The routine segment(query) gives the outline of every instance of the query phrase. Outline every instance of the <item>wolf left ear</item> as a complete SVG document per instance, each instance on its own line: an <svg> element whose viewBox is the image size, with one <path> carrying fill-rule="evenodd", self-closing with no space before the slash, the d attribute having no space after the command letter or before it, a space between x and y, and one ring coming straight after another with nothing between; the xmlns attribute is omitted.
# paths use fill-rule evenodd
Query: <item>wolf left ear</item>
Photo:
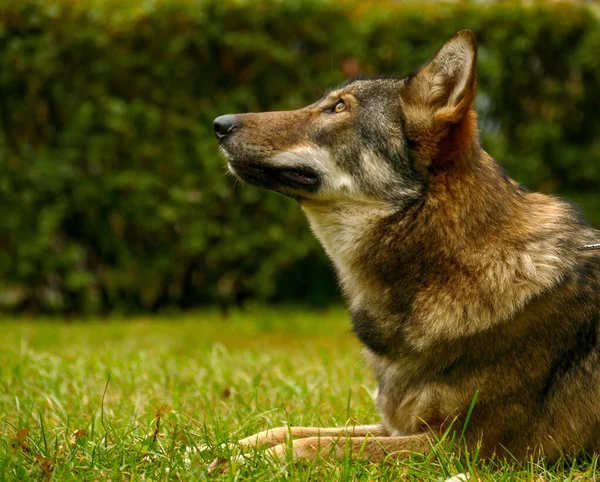
<svg viewBox="0 0 600 482"><path fill-rule="evenodd" d="M460 122L471 108L475 97L476 71L476 46L474 34L471 30L461 30L443 45L432 59L418 72L407 80L402 89L402 100L404 104L404 112L408 123L417 129L426 128L429 136L440 130L445 131L454 124Z"/></svg>

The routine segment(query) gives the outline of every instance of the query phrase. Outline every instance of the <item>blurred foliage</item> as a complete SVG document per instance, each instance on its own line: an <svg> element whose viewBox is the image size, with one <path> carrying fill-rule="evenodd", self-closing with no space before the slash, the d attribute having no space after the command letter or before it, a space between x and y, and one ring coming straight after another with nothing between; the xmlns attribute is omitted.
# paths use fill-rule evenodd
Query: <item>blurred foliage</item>
<svg viewBox="0 0 600 482"><path fill-rule="evenodd" d="M576 199L594 221L599 223L600 139L600 33L598 18L583 8L569 3L481 3L423 4L353 1L259 1L209 0L131 1L21 0L0 5L0 304L4 309L73 312L149 310L214 303L226 306L252 300L293 300L305 303L325 302L337 295L332 271L295 202L252 187L239 187L226 174L212 132L212 119L223 113L297 108L313 101L348 75L408 73L427 60L444 41L460 28L474 28L479 42L479 111L485 147L521 182L546 192L559 192Z"/></svg>

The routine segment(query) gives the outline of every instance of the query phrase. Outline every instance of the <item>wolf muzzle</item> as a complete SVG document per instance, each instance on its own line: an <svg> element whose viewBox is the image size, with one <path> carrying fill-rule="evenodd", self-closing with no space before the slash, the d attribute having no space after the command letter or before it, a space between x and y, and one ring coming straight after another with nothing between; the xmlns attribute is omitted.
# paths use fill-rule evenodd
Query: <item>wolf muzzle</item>
<svg viewBox="0 0 600 482"><path fill-rule="evenodd" d="M213 125L215 135L219 142L221 142L236 129L239 128L239 123L236 115L229 114L227 115L223 115L218 117L214 120Z"/></svg>

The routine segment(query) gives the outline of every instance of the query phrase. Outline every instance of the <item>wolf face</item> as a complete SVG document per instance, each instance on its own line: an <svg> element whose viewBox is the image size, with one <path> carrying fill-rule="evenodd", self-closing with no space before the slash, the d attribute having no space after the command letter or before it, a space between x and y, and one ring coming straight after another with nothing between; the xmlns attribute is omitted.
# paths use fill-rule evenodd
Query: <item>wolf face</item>
<svg viewBox="0 0 600 482"><path fill-rule="evenodd" d="M214 121L215 133L227 158L230 171L244 181L302 200L314 201L381 202L400 209L419 199L427 188L429 179L428 171L435 156L435 137L463 119L474 97L474 76L475 48L471 31L462 31L445 44L431 61L415 75L403 78L351 80L334 89L312 105L293 111L243 114L221 116Z"/></svg>

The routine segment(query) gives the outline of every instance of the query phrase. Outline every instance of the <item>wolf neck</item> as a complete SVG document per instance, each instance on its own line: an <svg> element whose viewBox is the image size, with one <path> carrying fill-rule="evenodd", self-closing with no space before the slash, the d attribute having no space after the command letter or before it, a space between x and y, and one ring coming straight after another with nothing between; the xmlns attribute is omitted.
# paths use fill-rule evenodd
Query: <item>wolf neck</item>
<svg viewBox="0 0 600 482"><path fill-rule="evenodd" d="M391 204L372 202L348 202L310 203L302 205L314 231L335 265L350 306L357 334L368 347L377 352L407 344L414 350L431 349L438 341L449 341L485 330L514 317L531 300L559 283L573 264L573 232L560 231L557 226L564 226L571 214L568 205L543 195L523 192L515 182L503 176L494 161L484 153L481 165L450 179L441 179L431 185L423 201L406 212L399 213Z"/></svg>
<svg viewBox="0 0 600 482"><path fill-rule="evenodd" d="M334 264L343 287L346 291L348 296L352 298L353 292L352 286L359 281L360 272L355 266L361 257L365 239L372 231L378 223L394 214L395 210L393 206L387 203L374 201L354 201L340 200L342 201L314 202L303 202L302 207L307 216L313 231L323 246L327 254Z"/></svg>

